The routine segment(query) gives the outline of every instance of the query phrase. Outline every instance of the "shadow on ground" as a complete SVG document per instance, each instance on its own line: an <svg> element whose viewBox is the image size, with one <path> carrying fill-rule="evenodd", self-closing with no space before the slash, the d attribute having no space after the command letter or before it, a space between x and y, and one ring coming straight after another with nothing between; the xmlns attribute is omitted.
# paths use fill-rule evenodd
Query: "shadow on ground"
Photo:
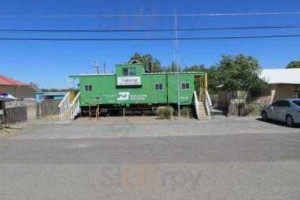
<svg viewBox="0 0 300 200"><path fill-rule="evenodd" d="M262 118L257 118L256 120L261 122L265 122L266 123L275 125L283 127L288 127L286 124L286 123L278 121L271 120L265 121L262 120ZM296 124L295 127L290 127L293 128L300 128L300 124Z"/></svg>

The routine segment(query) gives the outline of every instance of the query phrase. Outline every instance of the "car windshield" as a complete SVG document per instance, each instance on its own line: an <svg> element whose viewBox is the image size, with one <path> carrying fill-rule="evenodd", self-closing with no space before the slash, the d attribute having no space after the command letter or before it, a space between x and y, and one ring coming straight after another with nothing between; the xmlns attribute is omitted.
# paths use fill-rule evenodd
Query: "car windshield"
<svg viewBox="0 0 300 200"><path fill-rule="evenodd" d="M294 103L298 106L300 106L300 100L297 100L292 102Z"/></svg>

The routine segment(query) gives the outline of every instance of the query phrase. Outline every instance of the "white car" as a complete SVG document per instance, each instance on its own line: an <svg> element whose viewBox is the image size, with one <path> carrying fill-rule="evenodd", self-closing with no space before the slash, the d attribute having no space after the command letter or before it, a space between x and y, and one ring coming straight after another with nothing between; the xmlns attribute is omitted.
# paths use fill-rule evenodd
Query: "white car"
<svg viewBox="0 0 300 200"><path fill-rule="evenodd" d="M262 111L262 117L263 121L272 120L284 122L289 126L292 127L296 125L296 124L300 124L300 99L284 99L282 100L276 101L276 102L266 108Z"/></svg>

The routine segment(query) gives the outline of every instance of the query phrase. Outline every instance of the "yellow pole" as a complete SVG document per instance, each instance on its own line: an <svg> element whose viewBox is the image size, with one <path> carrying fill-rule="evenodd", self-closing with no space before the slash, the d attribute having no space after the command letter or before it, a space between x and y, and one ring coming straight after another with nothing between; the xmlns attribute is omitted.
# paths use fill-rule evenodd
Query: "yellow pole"
<svg viewBox="0 0 300 200"><path fill-rule="evenodd" d="M205 77L205 93L207 91L208 87L208 76L206 72Z"/></svg>
<svg viewBox="0 0 300 200"><path fill-rule="evenodd" d="M206 72L205 77L205 83L204 96L204 102L206 102L206 98L208 97L206 97L208 86L208 76Z"/></svg>

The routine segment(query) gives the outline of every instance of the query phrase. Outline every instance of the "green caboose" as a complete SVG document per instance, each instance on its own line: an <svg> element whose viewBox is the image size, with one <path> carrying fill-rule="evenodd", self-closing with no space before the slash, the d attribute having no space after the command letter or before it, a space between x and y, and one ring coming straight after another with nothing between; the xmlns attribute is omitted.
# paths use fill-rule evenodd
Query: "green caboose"
<svg viewBox="0 0 300 200"><path fill-rule="evenodd" d="M180 106L194 106L196 96L198 101L204 95L207 87L207 75L203 72L198 72L176 73L172 72L152 73L146 73L143 64L133 63L135 64L124 64L116 65L116 73L112 74L93 74L71 75L70 78L76 78L79 82L79 92L74 101L78 101L78 107L82 110L94 108L99 108L113 109L122 108L131 109L138 108L140 109L155 108L162 105L168 105L173 106L176 110L179 98L180 100ZM69 97L69 101L73 101L70 96ZM73 102L72 105L73 107L75 102Z"/></svg>

